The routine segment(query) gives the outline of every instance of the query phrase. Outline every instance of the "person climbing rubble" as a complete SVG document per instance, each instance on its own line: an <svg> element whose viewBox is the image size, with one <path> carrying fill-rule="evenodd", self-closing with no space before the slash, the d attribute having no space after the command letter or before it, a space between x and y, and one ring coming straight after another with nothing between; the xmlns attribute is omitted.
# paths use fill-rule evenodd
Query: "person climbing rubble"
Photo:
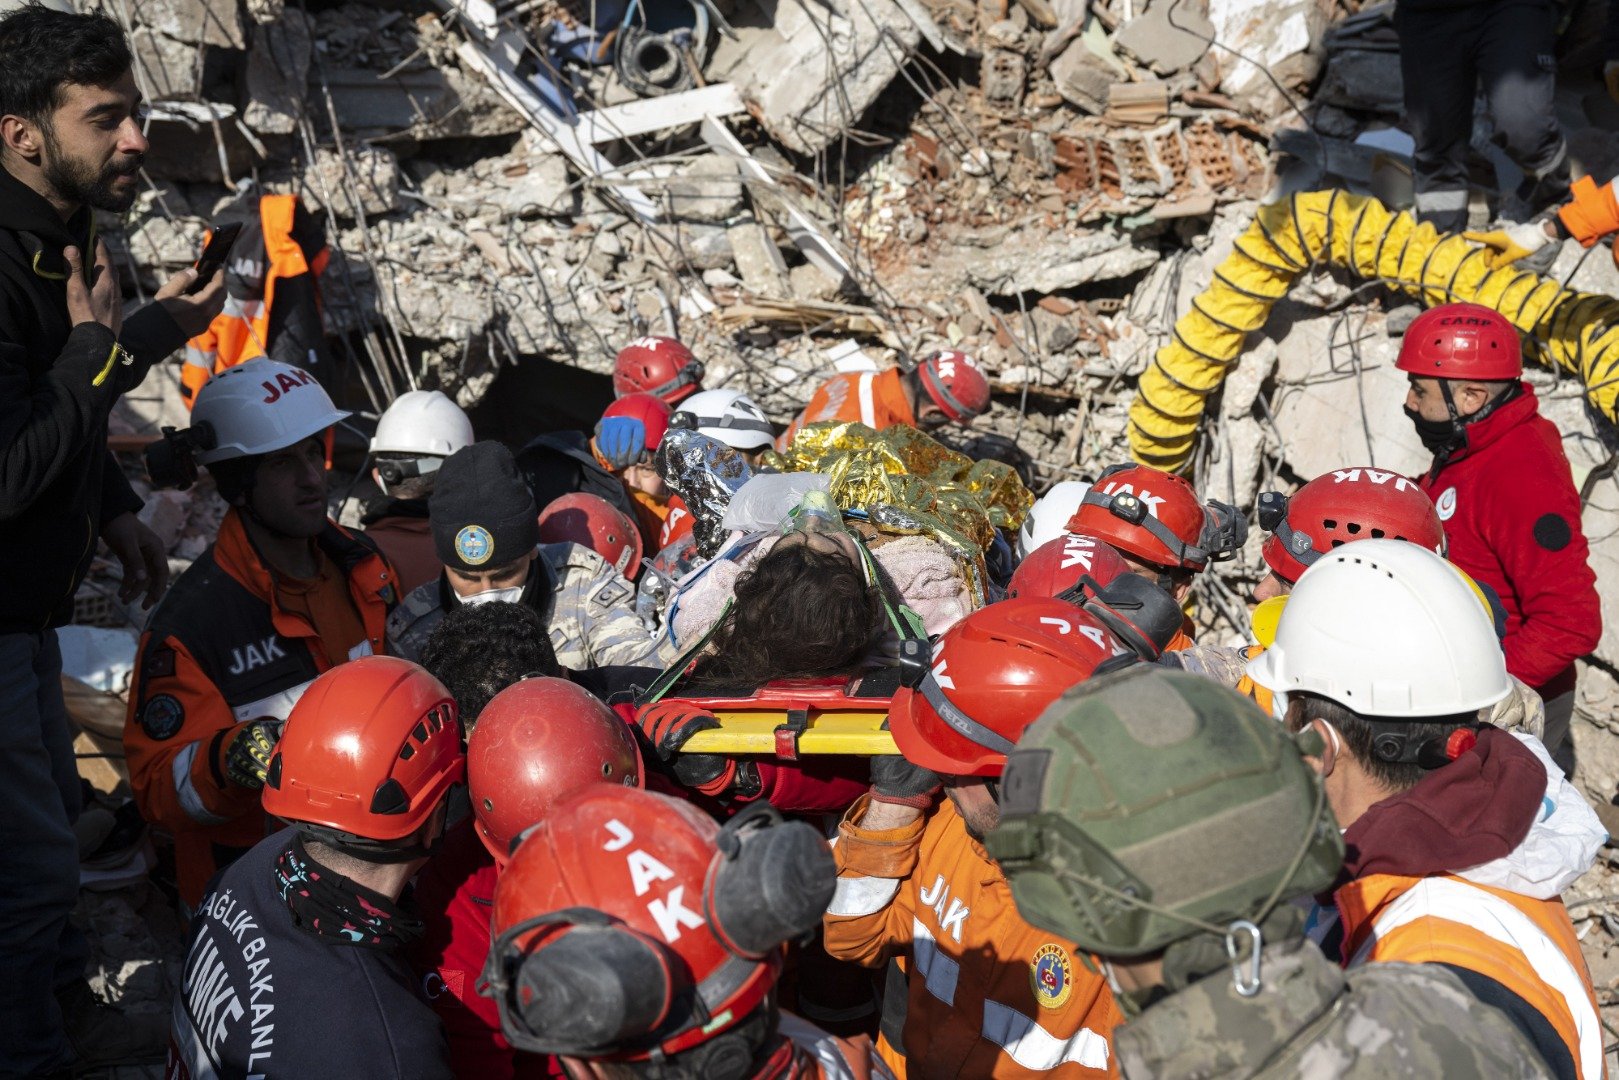
<svg viewBox="0 0 1619 1080"><path fill-rule="evenodd" d="M1315 913L1311 934L1350 969L1390 962L1440 965L1457 975L1477 998L1503 1012L1538 1050L1550 1075L1595 1080L1604 1076L1604 1035L1589 974L1560 893L1590 868L1606 834L1582 795L1568 782L1538 740L1478 723L1478 712L1511 694L1507 665L1489 617L1464 577L1438 555L1413 543L1374 538L1327 553L1302 575L1283 610L1272 646L1249 666L1253 680L1271 691L1289 732L1313 732L1314 750L1305 759L1319 775L1344 838L1347 861L1330 910Z"/></svg>
<svg viewBox="0 0 1619 1080"><path fill-rule="evenodd" d="M1336 881L1345 850L1322 784L1275 722L1232 691L1197 678L1144 665L1090 680L1066 694L1026 733L1005 768L1000 822L985 843L1005 874L1020 917L1092 954L1114 987L1126 1021L1112 1033L1123 1076L1172 1080L1212 1077L1333 1077L1356 1080L1396 1077L1543 1077L1546 1063L1504 1013L1480 1005L1460 971L1441 963L1359 965L1344 971L1305 937L1303 905Z"/></svg>
<svg viewBox="0 0 1619 1080"><path fill-rule="evenodd" d="M776 444L780 450L790 447L798 430L807 424L828 421L859 422L878 430L901 424L929 431L950 423L966 425L990 407L990 385L975 361L966 354L955 350L942 350L925 357L912 368L895 367L879 372L869 371L847 372L835 375L821 385Z"/></svg>
<svg viewBox="0 0 1619 1080"><path fill-rule="evenodd" d="M179 896L188 907L197 902L209 877L264 837L265 825L259 797L280 725L318 674L352 659L385 651L384 623L400 596L392 569L370 540L337 525L327 517L327 432L349 414L336 409L322 387L307 372L261 357L223 371L200 390L187 432L168 441L191 462L206 467L229 506L214 543L180 578L153 612L136 655L123 740L134 797L145 819L168 828L174 836Z"/></svg>
<svg viewBox="0 0 1619 1080"><path fill-rule="evenodd" d="M366 508L360 523L366 534L380 547L399 574L401 592L407 593L437 576L439 565L428 521L428 500L439 468L447 457L475 441L471 422L457 404L439 391L413 390L400 395L381 416L369 447L373 463L371 476L384 498Z"/></svg>
<svg viewBox="0 0 1619 1080"><path fill-rule="evenodd" d="M417 659L444 613L462 605L505 601L525 604L538 612L546 622L558 663L573 670L613 665L661 667L668 658L633 610L634 587L598 554L577 544L538 545L538 513L509 450L497 442L476 442L446 459L429 502L430 522L442 570L438 578L409 593L388 620L388 647L392 654Z"/></svg>
<svg viewBox="0 0 1619 1080"><path fill-rule="evenodd" d="M416 665L394 657L364 657L321 675L295 707L269 760L263 798L265 812L288 826L263 839L215 879L195 913L173 1016L173 1039L166 1076L180 1079L337 1076L385 1080L448 1080L452 1077L442 1027L405 962L404 950L422 935L422 926L404 892L443 840L450 789L464 779L465 765L454 702L444 687Z"/></svg>
<svg viewBox="0 0 1619 1080"><path fill-rule="evenodd" d="M766 806L738 816L723 827L681 800L630 788L590 785L556 807L516 848L496 887L492 916L494 940L484 973L484 991L496 1003L507 1040L525 1052L556 1055L575 1080L654 1076L683 1080L860 1080L892 1077L868 1045L839 1039L775 1005L775 992L782 973L782 945L814 928L834 890L832 857L818 831L804 822L784 822Z"/></svg>
<svg viewBox="0 0 1619 1080"><path fill-rule="evenodd" d="M1106 1076L1116 1071L1110 1037L1121 1016L1104 980L1071 943L1035 929L1017 917L1004 879L980 845L999 818L1000 777L1008 752L1045 707L1105 666L1135 661L1101 624L1059 600L1024 598L996 603L973 613L942 636L918 680L895 695L888 718L900 754L872 759L870 792L846 812L836 842L837 887L823 922L828 953L871 966L903 956L908 983L900 1032L885 1023L879 1049L897 1072L916 1077ZM941 786L947 799L935 805Z"/></svg>
<svg viewBox="0 0 1619 1080"><path fill-rule="evenodd" d="M1495 592L1506 609L1505 648L1509 672L1537 691L1545 702L1547 747L1564 771L1572 773L1576 753L1570 735L1576 680L1575 660L1595 649L1601 637L1601 606L1581 521L1582 505L1556 425L1541 416L1535 392L1523 378L1519 334L1503 314L1475 304L1447 304L1423 313L1406 332L1396 365L1410 379L1405 411L1434 462L1419 484L1434 503L1448 542L1448 557L1472 577Z"/></svg>

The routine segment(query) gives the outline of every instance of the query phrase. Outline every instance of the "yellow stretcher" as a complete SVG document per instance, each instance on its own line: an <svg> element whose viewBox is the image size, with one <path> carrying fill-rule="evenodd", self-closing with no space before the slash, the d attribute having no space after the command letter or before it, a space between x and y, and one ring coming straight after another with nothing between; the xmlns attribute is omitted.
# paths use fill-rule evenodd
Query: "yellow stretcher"
<svg viewBox="0 0 1619 1080"><path fill-rule="evenodd" d="M899 753L890 733L885 727L890 699L898 686L898 669L886 669L860 677L779 681L766 684L749 694L735 696L671 694L663 700L683 701L718 718L721 727L694 734L682 748L683 752L770 756L792 760L804 755L876 756Z"/></svg>

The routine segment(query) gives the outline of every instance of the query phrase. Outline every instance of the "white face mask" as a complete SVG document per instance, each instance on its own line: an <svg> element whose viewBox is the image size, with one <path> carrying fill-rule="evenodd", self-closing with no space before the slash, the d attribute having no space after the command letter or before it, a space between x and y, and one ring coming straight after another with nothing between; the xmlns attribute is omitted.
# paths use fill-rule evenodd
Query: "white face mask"
<svg viewBox="0 0 1619 1080"><path fill-rule="evenodd" d="M504 602L515 603L519 601L524 590L524 586L519 585L514 587L488 590L460 598L462 605L475 606L496 602Z"/></svg>

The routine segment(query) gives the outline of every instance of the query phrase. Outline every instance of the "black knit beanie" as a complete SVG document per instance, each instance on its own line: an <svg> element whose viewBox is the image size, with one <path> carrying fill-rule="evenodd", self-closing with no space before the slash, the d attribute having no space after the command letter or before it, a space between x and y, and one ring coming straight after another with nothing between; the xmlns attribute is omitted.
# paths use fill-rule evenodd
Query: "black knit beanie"
<svg viewBox="0 0 1619 1080"><path fill-rule="evenodd" d="M470 444L447 458L439 470L429 502L429 518L438 559L447 567L473 572L487 571L509 564L535 548L539 541L536 505L509 449L494 440Z"/></svg>

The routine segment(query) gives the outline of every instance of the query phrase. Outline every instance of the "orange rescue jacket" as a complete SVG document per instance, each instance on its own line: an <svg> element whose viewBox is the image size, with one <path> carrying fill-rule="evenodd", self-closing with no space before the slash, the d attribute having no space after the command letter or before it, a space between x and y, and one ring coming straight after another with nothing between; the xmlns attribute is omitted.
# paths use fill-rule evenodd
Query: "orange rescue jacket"
<svg viewBox="0 0 1619 1080"><path fill-rule="evenodd" d="M1560 1057L1566 1048L1568 1070L1549 1060L1554 1073L1594 1080L1604 1077L1603 1033L1591 980L1569 916L1560 899L1541 900L1445 874L1421 878L1373 873L1342 886L1334 895L1344 932L1342 954L1349 969L1370 962L1438 963L1448 965L1467 983L1470 972L1490 981L1469 988L1531 1030L1549 1024L1556 1037L1538 1040L1544 1054L1548 1039L1554 1043L1550 1057ZM1519 1001L1539 1015L1526 1018L1516 1008ZM1501 995L1491 982L1508 992Z"/></svg>
<svg viewBox="0 0 1619 1080"><path fill-rule="evenodd" d="M902 383L902 373L898 367L878 372L850 372L834 375L819 387L806 406L777 442L778 449L784 450L789 447L799 428L806 424L827 421L857 421L878 430L897 425L915 425L916 417Z"/></svg>
<svg viewBox="0 0 1619 1080"><path fill-rule="evenodd" d="M199 902L211 874L268 834L258 792L230 784L218 771L218 744L235 724L260 717L285 718L307 685L328 666L320 649L309 646L319 635L307 618L279 609L271 575L251 543L236 509L225 516L216 543L180 577L153 613L139 646L123 738L134 797L142 816L174 833L180 899L189 906ZM386 617L398 598L393 571L371 542L331 523L315 541L344 572L367 636L350 657L384 651Z"/></svg>
<svg viewBox="0 0 1619 1080"><path fill-rule="evenodd" d="M912 1077L1095 1077L1118 1075L1110 1035L1123 1018L1102 976L1087 965L1076 945L1033 927L1018 916L1006 881L947 800L929 817L901 829L870 832L857 827L870 801L865 795L847 813L834 849L839 875L837 891L824 921L825 948L832 956L874 967L895 954L907 955L908 996L902 1068Z"/></svg>

